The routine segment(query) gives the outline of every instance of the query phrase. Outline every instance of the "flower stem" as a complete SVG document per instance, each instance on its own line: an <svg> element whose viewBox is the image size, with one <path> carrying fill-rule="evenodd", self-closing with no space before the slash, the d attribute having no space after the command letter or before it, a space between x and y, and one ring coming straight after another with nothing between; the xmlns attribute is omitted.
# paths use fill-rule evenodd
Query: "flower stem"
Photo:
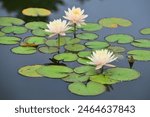
<svg viewBox="0 0 150 117"><path fill-rule="evenodd" d="M76 27L76 23L74 23L74 38L76 38L76 29L77 31Z"/></svg>
<svg viewBox="0 0 150 117"><path fill-rule="evenodd" d="M100 70L101 70L100 73L103 74L104 68L103 66Z"/></svg>
<svg viewBox="0 0 150 117"><path fill-rule="evenodd" d="M58 33L58 49L60 49L60 35Z"/></svg>

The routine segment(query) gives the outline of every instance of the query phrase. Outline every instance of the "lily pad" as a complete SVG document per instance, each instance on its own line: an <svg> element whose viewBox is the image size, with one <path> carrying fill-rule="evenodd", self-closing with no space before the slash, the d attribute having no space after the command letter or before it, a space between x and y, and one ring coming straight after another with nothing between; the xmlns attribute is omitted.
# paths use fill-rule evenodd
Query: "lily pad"
<svg viewBox="0 0 150 117"><path fill-rule="evenodd" d="M78 34L77 37L78 38L84 40L94 40L98 38L98 35L94 33L80 33L82 34Z"/></svg>
<svg viewBox="0 0 150 117"><path fill-rule="evenodd" d="M125 48L118 46L110 46L107 48L115 53L120 53L125 51Z"/></svg>
<svg viewBox="0 0 150 117"><path fill-rule="evenodd" d="M66 50L75 52L84 50L85 48L85 46L80 44L69 44L71 45L66 45L65 48Z"/></svg>
<svg viewBox="0 0 150 117"><path fill-rule="evenodd" d="M115 84L119 82L118 80L110 79L108 76L100 74L101 75L98 75L90 76L90 79L91 81L103 84Z"/></svg>
<svg viewBox="0 0 150 117"><path fill-rule="evenodd" d="M84 44L89 48L94 49L102 49L108 47L110 45L106 42L96 41L91 41L93 42L88 42Z"/></svg>
<svg viewBox="0 0 150 117"><path fill-rule="evenodd" d="M30 37L25 38L24 42L31 44L36 44L37 45L44 44L45 43L47 39L43 37L30 36Z"/></svg>
<svg viewBox="0 0 150 117"><path fill-rule="evenodd" d="M66 40L66 43L67 45L79 43L80 41L80 39L76 38L74 39L70 39Z"/></svg>
<svg viewBox="0 0 150 117"><path fill-rule="evenodd" d="M47 53L50 54L58 52L58 48L57 47L53 47L43 46L44 47L40 47L39 50L41 52L47 54Z"/></svg>
<svg viewBox="0 0 150 117"><path fill-rule="evenodd" d="M132 55L135 60L144 61L149 61L150 59L150 50L132 50L127 53L130 55Z"/></svg>
<svg viewBox="0 0 150 117"><path fill-rule="evenodd" d="M38 21L33 21L35 22L30 22L26 24L25 23L25 27L32 30L39 29L46 29L47 27L47 23L46 22Z"/></svg>
<svg viewBox="0 0 150 117"><path fill-rule="evenodd" d="M76 54L70 53L60 53L62 54L58 54L54 56L54 59L59 60L57 61L61 60L67 62L72 61L76 61L78 57L77 56Z"/></svg>
<svg viewBox="0 0 150 117"><path fill-rule="evenodd" d="M92 52L90 51L82 51L78 53L78 56L82 58L84 58L91 55Z"/></svg>
<svg viewBox="0 0 150 117"><path fill-rule="evenodd" d="M134 46L139 47L150 48L150 40L145 39L142 39L138 40L134 40L131 44Z"/></svg>
<svg viewBox="0 0 150 117"><path fill-rule="evenodd" d="M10 33L19 34L23 34L27 32L28 31L25 27L19 26L8 26L1 29L1 31L3 31L5 33Z"/></svg>
<svg viewBox="0 0 150 117"><path fill-rule="evenodd" d="M74 73L70 73L72 74L68 74L70 75L65 78L63 78L64 81L71 82L84 82L88 80L89 78L89 76L81 75Z"/></svg>
<svg viewBox="0 0 150 117"><path fill-rule="evenodd" d="M120 26L124 27L128 27L132 25L132 22L129 20L121 18L113 17L109 17L111 18L104 18L99 20L99 24L100 24L105 27L110 28L116 28Z"/></svg>
<svg viewBox="0 0 150 117"><path fill-rule="evenodd" d="M84 65L89 65L88 62L92 62L88 59L84 58L79 58L78 57L77 62Z"/></svg>
<svg viewBox="0 0 150 117"><path fill-rule="evenodd" d="M62 78L66 77L71 73L74 71L70 68L65 66L51 65L49 66L43 66L36 71L43 76L50 78Z"/></svg>
<svg viewBox="0 0 150 117"><path fill-rule="evenodd" d="M23 25L25 23L22 19L11 17L0 17L0 26L8 26L19 25Z"/></svg>
<svg viewBox="0 0 150 117"><path fill-rule="evenodd" d="M4 33L0 31L0 36L5 36L5 33Z"/></svg>
<svg viewBox="0 0 150 117"><path fill-rule="evenodd" d="M24 76L31 77L43 77L37 73L36 70L40 68L42 65L30 65L32 66L27 66L21 67L18 71L18 73Z"/></svg>
<svg viewBox="0 0 150 117"><path fill-rule="evenodd" d="M17 46L19 47L15 47L11 49L12 52L16 54L24 54L24 55L28 54L32 54L36 53L36 48L34 47L25 47Z"/></svg>
<svg viewBox="0 0 150 117"><path fill-rule="evenodd" d="M114 34L107 36L105 39L109 42L117 42L121 44L129 43L133 41L134 39L134 37L130 35L124 34Z"/></svg>
<svg viewBox="0 0 150 117"><path fill-rule="evenodd" d="M120 81L128 81L137 79L140 75L141 74L137 71L133 69L125 68L113 68L109 69L103 73L106 75L111 79L117 80Z"/></svg>
<svg viewBox="0 0 150 117"><path fill-rule="evenodd" d="M140 33L144 35L149 35L150 33L150 28L144 28L140 30Z"/></svg>
<svg viewBox="0 0 150 117"><path fill-rule="evenodd" d="M42 17L49 16L51 13L51 11L43 8L27 8L23 10L22 13L27 16L37 17L38 16Z"/></svg>
<svg viewBox="0 0 150 117"><path fill-rule="evenodd" d="M86 24L81 26L80 28L84 30L85 31L97 31L102 29L102 25L95 23L86 23Z"/></svg>
<svg viewBox="0 0 150 117"><path fill-rule="evenodd" d="M84 83L79 82L75 82L69 85L68 87L69 91L75 94L79 95L88 96L92 96L101 94L105 92L106 91L106 87L103 85L99 83L94 82L90 81L92 82L88 82L86 86Z"/></svg>
<svg viewBox="0 0 150 117"><path fill-rule="evenodd" d="M8 45L15 44L19 43L20 39L20 38L12 36L11 37L5 36L1 36L0 39L0 44L4 44Z"/></svg>
<svg viewBox="0 0 150 117"><path fill-rule="evenodd" d="M43 29L34 29L32 32L33 35L38 36L50 36L52 34L48 32L47 32Z"/></svg>

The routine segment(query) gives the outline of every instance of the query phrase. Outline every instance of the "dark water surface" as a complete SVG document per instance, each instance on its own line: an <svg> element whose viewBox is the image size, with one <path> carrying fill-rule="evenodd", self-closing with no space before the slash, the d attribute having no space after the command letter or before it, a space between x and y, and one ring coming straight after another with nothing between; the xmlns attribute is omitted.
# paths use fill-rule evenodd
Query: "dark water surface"
<svg viewBox="0 0 150 117"><path fill-rule="evenodd" d="M68 84L61 80L55 79L49 79L43 78L39 79L33 78L27 78L17 74L17 70L21 67L27 65L48 63L50 55L46 54L37 53L33 55L16 55L10 52L10 49L17 45L10 46L0 45L0 99L150 99L150 62L136 62L134 66L135 69L141 72L141 77L138 79L133 81L120 83L113 86L114 90L107 92L103 93L102 95L85 97L83 96L78 96L70 93L67 89ZM30 21L33 19L23 16L21 13L21 9L29 7L43 7L52 10L52 15L48 18L44 18L41 20L51 20L57 18L61 18L64 14L64 10L75 5L80 7L85 10L85 11L89 16L87 21L94 22L98 21L100 18L109 17L120 17L129 19L133 21L133 26L126 28L119 28L113 31L116 33L124 33L133 35L137 38L150 38L150 35L146 36L141 35L139 32L140 29L146 27L150 27L150 0L54 0L56 1L50 0L0 0L0 16L12 16L21 18L26 21ZM128 67L127 59L125 58L114 63L119 66ZM106 35L110 34L110 29L104 29L97 33L101 35L100 39L102 40ZM127 45L126 44L127 50L131 49L131 46ZM28 35L22 35L23 38Z"/></svg>

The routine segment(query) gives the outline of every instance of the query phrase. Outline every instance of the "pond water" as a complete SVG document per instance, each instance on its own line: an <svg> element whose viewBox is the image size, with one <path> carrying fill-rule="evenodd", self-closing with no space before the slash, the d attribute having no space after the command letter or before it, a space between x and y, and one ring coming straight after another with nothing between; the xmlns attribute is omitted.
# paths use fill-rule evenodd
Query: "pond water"
<svg viewBox="0 0 150 117"><path fill-rule="evenodd" d="M97 96L80 96L70 93L67 89L68 84L61 80L55 79L39 78L28 78L17 74L17 70L21 67L26 65L39 64L44 64L49 62L50 55L46 54L38 53L31 55L16 55L10 52L10 49L17 45L8 46L4 45L0 45L0 99L150 99L150 90L149 92L150 87L149 82L150 84L150 62L135 62L134 67L132 67L141 72L141 77L136 80L128 82L124 82L113 85L113 90L109 91ZM141 35L139 32L140 29L146 27L150 27L150 14L149 16L150 6L149 8L150 0L56 0L54 3L50 0L38 0L38 2L34 0L20 0L22 1L15 0L11 1L7 0L0 0L0 16L11 16L20 18L26 21L26 22L31 21L34 19L37 20L36 18L32 18L26 17L21 14L21 10L28 7L41 7L50 9L53 13L47 18L42 18L39 20L47 21L62 17L64 14L64 10L66 10L74 5L86 10L84 11L89 15L86 21L93 22L97 22L100 18L109 17L118 17L130 19L133 23L133 25L127 28L118 28L112 31L115 33L121 33L130 34L137 38L150 38L150 35ZM99 39L103 40L103 38L111 33L110 29L106 28L96 33L100 35ZM128 67L128 63L127 59L121 59L114 63L119 66ZM128 44L124 46L129 50L134 47L132 47ZM29 35L23 34L22 37L23 38ZM72 66L78 66L75 64L69 64Z"/></svg>

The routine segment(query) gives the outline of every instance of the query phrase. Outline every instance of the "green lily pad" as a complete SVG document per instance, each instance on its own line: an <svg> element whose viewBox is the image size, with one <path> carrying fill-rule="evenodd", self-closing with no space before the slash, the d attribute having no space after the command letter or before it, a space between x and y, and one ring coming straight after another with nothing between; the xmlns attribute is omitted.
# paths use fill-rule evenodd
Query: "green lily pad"
<svg viewBox="0 0 150 117"><path fill-rule="evenodd" d="M78 56L82 58L84 58L91 55L92 52L90 51L82 51L78 53Z"/></svg>
<svg viewBox="0 0 150 117"><path fill-rule="evenodd" d="M70 75L65 78L63 78L64 81L71 82L84 82L88 80L89 78L89 76L81 75L74 73L70 73L72 74L68 74Z"/></svg>
<svg viewBox="0 0 150 117"><path fill-rule="evenodd" d="M22 13L27 16L37 17L38 16L42 17L45 16L43 17L48 16L51 14L50 10L49 10L42 8L27 8L23 10Z"/></svg>
<svg viewBox="0 0 150 117"><path fill-rule="evenodd" d="M149 61L150 59L150 50L132 50L127 53L130 55L132 55L135 60L144 61Z"/></svg>
<svg viewBox="0 0 150 117"><path fill-rule="evenodd" d="M36 48L32 47L25 47L17 46L19 47L15 47L11 49L12 52L16 54L24 54L24 55L28 54L32 54L36 53Z"/></svg>
<svg viewBox="0 0 150 117"><path fill-rule="evenodd" d="M5 33L4 33L0 31L0 36L5 36Z"/></svg>
<svg viewBox="0 0 150 117"><path fill-rule="evenodd" d="M23 34L27 32L28 31L25 27L19 26L8 26L1 29L1 31L3 31L5 33L10 33L19 34Z"/></svg>
<svg viewBox="0 0 150 117"><path fill-rule="evenodd" d="M117 42L121 44L129 43L133 41L134 39L135 38L130 35L124 34L113 34L108 36L105 38L108 42Z"/></svg>
<svg viewBox="0 0 150 117"><path fill-rule="evenodd" d="M5 45L9 44L7 45L15 44L19 43L20 39L20 38L12 36L12 37L5 36L1 36L0 39L0 44L7 44Z"/></svg>
<svg viewBox="0 0 150 117"><path fill-rule="evenodd" d="M43 46L44 47L40 47L39 50L41 52L47 54L47 53L50 54L58 52L58 48L57 47L53 47Z"/></svg>
<svg viewBox="0 0 150 117"><path fill-rule="evenodd" d="M32 66L27 66L21 67L18 71L18 73L24 76L31 77L43 77L37 73L36 70L40 68L42 65L30 65Z"/></svg>
<svg viewBox="0 0 150 117"><path fill-rule="evenodd" d="M36 44L37 45L44 44L45 43L47 39L43 37L30 36L30 37L25 38L24 42L31 44Z"/></svg>
<svg viewBox="0 0 150 117"><path fill-rule="evenodd" d="M85 84L80 82L75 82L69 85L68 88L70 92L78 95L88 96L92 96L101 94L105 92L106 91L106 87L103 85L99 83L94 82L90 81L92 82L88 82L85 86Z"/></svg>
<svg viewBox="0 0 150 117"><path fill-rule="evenodd" d="M78 57L77 56L76 54L70 53L60 53L62 54L58 54L54 56L54 59L59 60L57 61L61 60L67 62L72 61L76 61Z"/></svg>
<svg viewBox="0 0 150 117"><path fill-rule="evenodd" d="M125 48L118 46L109 46L108 49L113 52L116 53L120 53L125 51Z"/></svg>
<svg viewBox="0 0 150 117"><path fill-rule="evenodd" d="M90 79L91 81L103 84L115 84L119 82L119 81L112 79L111 80L108 76L100 74L101 75L98 75L90 76Z"/></svg>
<svg viewBox="0 0 150 117"><path fill-rule="evenodd" d="M25 23L22 19L11 17L0 17L0 26L8 26L19 25L23 25Z"/></svg>
<svg viewBox="0 0 150 117"><path fill-rule="evenodd" d="M140 30L140 33L144 35L149 35L150 33L150 28L144 28Z"/></svg>
<svg viewBox="0 0 150 117"><path fill-rule="evenodd" d="M142 39L138 40L134 40L131 44L134 46L139 47L150 48L150 40L145 39Z"/></svg>
<svg viewBox="0 0 150 117"><path fill-rule="evenodd" d="M82 34L78 34L77 37L78 38L84 40L94 40L98 38L98 35L94 33L80 33Z"/></svg>
<svg viewBox="0 0 150 117"><path fill-rule="evenodd" d="M81 51L85 49L85 46L80 44L69 44L71 45L66 45L65 48L66 50L71 51L78 52L76 51Z"/></svg>
<svg viewBox="0 0 150 117"><path fill-rule="evenodd" d="M49 66L43 66L36 71L43 76L50 78L62 78L66 77L71 73L74 71L70 68L65 66L51 65Z"/></svg>
<svg viewBox="0 0 150 117"><path fill-rule="evenodd" d="M76 38L74 39L70 39L66 40L66 43L67 45L79 43L80 41L80 39Z"/></svg>
<svg viewBox="0 0 150 117"><path fill-rule="evenodd" d="M102 29L102 25L95 23L86 23L86 24L81 26L80 28L84 30L85 31L97 31Z"/></svg>
<svg viewBox="0 0 150 117"><path fill-rule="evenodd" d="M110 28L116 28L120 26L124 27L128 27L132 25L132 22L129 20L121 18L113 17L109 17L111 18L104 18L99 20L99 24L100 24L105 27Z"/></svg>
<svg viewBox="0 0 150 117"><path fill-rule="evenodd" d="M39 29L46 29L47 27L47 23L46 22L38 21L32 21L34 22L30 22L26 24L25 23L25 27L32 30Z"/></svg>
<svg viewBox="0 0 150 117"><path fill-rule="evenodd" d="M94 49L102 49L108 47L110 45L106 42L96 41L91 41L93 42L88 42L84 44L89 48Z"/></svg>
<svg viewBox="0 0 150 117"><path fill-rule="evenodd" d="M47 32L43 29L34 29L33 31L32 29L32 34L36 36L49 36L52 35L48 32Z"/></svg>
<svg viewBox="0 0 150 117"><path fill-rule="evenodd" d="M137 79L140 75L141 74L137 71L133 69L125 68L113 68L109 69L103 73L106 75L111 79L117 80L120 81L128 81Z"/></svg>
<svg viewBox="0 0 150 117"><path fill-rule="evenodd" d="M88 62L92 62L88 59L84 58L79 58L78 57L77 62L84 65L89 65Z"/></svg>

